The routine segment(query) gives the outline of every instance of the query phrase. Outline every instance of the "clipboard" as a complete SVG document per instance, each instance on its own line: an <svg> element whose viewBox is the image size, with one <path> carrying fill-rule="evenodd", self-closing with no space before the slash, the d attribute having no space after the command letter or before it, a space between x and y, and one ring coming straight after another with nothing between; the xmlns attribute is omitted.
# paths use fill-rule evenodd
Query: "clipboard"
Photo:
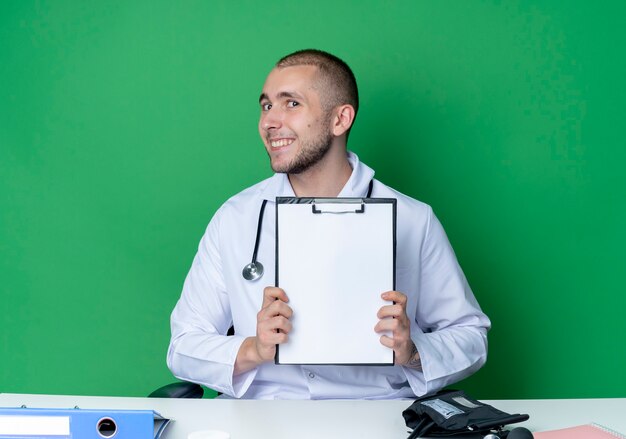
<svg viewBox="0 0 626 439"><path fill-rule="evenodd" d="M378 309L390 303L381 299L382 292L395 290L396 240L396 220L397 200L389 198L316 198L276 197L276 286L285 290L293 313L291 320L293 326L287 342L277 346L275 364L320 365L394 365L394 351L380 343L381 334L374 332Z"/></svg>

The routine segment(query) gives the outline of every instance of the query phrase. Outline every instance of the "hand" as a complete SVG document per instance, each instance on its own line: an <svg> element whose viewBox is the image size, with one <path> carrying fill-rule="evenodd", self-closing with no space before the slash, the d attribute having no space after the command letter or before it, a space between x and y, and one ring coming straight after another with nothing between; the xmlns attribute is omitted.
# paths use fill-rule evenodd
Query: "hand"
<svg viewBox="0 0 626 439"><path fill-rule="evenodd" d="M270 361L274 359L276 350L276 345L284 343L288 340L288 334L292 328L292 324L289 320L293 313L292 309L287 305L288 298L284 290L274 287L265 287L264 292L262 308L257 315L257 329L254 346L261 362Z"/></svg>
<svg viewBox="0 0 626 439"><path fill-rule="evenodd" d="M235 361L234 370L235 375L251 370L263 363L273 360L276 352L276 344L287 342L288 334L292 327L290 320L293 312L287 304L288 298L282 289L274 287L265 287L262 306L257 315L257 323L256 336L246 338L240 348Z"/></svg>
<svg viewBox="0 0 626 439"><path fill-rule="evenodd" d="M406 365L419 360L419 355L410 336L410 321L406 313L407 297L403 293L396 291L388 291L381 295L383 300L396 302L393 304L384 306L378 311L377 316L380 320L375 327L375 331L379 333L387 331L391 332L392 336L382 335L380 339L381 344L394 350L395 354L395 363L401 365Z"/></svg>

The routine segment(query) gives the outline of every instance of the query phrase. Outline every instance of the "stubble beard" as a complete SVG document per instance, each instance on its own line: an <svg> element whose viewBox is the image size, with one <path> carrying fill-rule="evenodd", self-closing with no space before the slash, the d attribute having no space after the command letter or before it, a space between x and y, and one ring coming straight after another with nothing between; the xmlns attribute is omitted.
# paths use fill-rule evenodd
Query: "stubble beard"
<svg viewBox="0 0 626 439"><path fill-rule="evenodd" d="M303 142L300 150L296 156L291 162L281 166L275 165L271 163L271 156L270 163L273 171L277 173L300 174L310 169L321 161L331 149L333 137L331 132L329 131L320 134L318 137L307 142Z"/></svg>

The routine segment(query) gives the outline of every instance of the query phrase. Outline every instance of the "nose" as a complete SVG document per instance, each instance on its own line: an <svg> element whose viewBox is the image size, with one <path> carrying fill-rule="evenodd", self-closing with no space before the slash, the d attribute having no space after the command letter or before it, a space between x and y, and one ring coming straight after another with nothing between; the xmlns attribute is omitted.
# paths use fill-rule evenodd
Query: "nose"
<svg viewBox="0 0 626 439"><path fill-rule="evenodd" d="M271 108L265 112L261 115L260 125L263 130L268 131L279 129L282 125L282 118L279 111L276 109Z"/></svg>

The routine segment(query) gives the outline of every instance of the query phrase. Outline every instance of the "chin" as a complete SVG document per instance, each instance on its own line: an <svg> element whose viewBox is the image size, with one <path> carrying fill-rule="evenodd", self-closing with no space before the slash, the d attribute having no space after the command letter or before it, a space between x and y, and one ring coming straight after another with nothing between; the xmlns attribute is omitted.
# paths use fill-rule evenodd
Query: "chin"
<svg viewBox="0 0 626 439"><path fill-rule="evenodd" d="M285 173L291 168L292 164L292 160L289 159L289 157L280 157L284 154L280 154L277 156L270 156L270 165L273 171L277 173Z"/></svg>
<svg viewBox="0 0 626 439"><path fill-rule="evenodd" d="M285 173L287 168L289 168L288 164L282 163L278 161L270 160L270 166L274 173Z"/></svg>
<svg viewBox="0 0 626 439"><path fill-rule="evenodd" d="M285 166L281 167L272 166L272 168L273 172L278 173L283 173L287 174L291 172L290 171L289 168Z"/></svg>

